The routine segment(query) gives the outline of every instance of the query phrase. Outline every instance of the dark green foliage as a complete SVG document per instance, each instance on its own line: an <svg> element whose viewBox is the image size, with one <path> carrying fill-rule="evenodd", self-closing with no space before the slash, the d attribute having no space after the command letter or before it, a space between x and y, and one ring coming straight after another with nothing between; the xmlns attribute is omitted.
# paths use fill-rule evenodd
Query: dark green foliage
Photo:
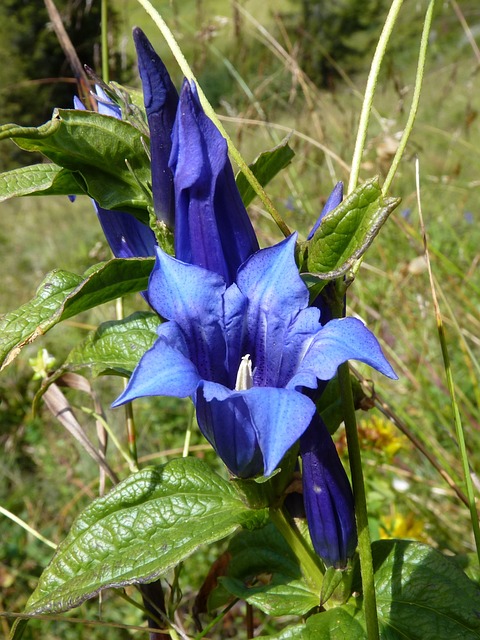
<svg viewBox="0 0 480 640"><path fill-rule="evenodd" d="M15 122L22 125L39 125L51 118L53 106L70 108L76 89L75 79L50 22L43 0L3 0L0 4L0 60L9 62L0 66L0 123ZM100 2L88 2L84 0L56 0L56 5L61 15L65 28L82 63L87 64L94 69L100 70ZM25 164L25 154L10 143L3 143L0 149L0 170ZM110 65L117 81L122 79L118 55L111 54ZM113 40L117 30L116 15L110 11L108 27ZM110 43L111 51L115 51L115 47Z"/></svg>
<svg viewBox="0 0 480 640"><path fill-rule="evenodd" d="M371 55L372 48L377 40L390 3L385 0L301 0L301 12L288 16L289 28L295 33L300 49L299 57L304 70L311 79L322 86L331 87L338 74L337 65L348 73L361 70L368 65L367 56Z"/></svg>

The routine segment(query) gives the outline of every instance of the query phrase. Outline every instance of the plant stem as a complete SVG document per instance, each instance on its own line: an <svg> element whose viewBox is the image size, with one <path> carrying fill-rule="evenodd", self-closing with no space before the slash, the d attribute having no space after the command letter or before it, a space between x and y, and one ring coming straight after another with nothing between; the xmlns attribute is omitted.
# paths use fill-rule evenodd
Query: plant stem
<svg viewBox="0 0 480 640"><path fill-rule="evenodd" d="M57 549L57 545L45 537L23 520L8 510L1 506L0 507L0 513L4 515L17 524L25 529L29 533L45 544L53 549Z"/></svg>
<svg viewBox="0 0 480 640"><path fill-rule="evenodd" d="M400 142L384 183L382 191L384 195L388 192L404 152L415 121L418 108L424 73L429 36L432 20L435 0L431 0L426 12L422 34L414 90L409 115Z"/></svg>
<svg viewBox="0 0 480 640"><path fill-rule="evenodd" d="M138 458L136 442L136 431L132 405L131 402L125 404L124 408L125 412L125 419L127 434L127 439L129 452L129 456L132 462L128 462L132 471L138 470ZM119 297L115 302L116 317L118 321L124 319L124 303L123 298ZM127 380L123 378L124 390L127 385Z"/></svg>
<svg viewBox="0 0 480 640"><path fill-rule="evenodd" d="M356 421L353 397L348 363L343 363L338 370L338 377L344 414L344 419L351 472L358 532L358 545L362 580L364 608L368 640L379 640L379 634L373 566L364 480Z"/></svg>
<svg viewBox="0 0 480 640"><path fill-rule="evenodd" d="M104 82L107 83L109 82L109 67L108 60L109 62L108 47L108 0L101 0L101 47L102 69L102 77Z"/></svg>
<svg viewBox="0 0 480 640"><path fill-rule="evenodd" d="M202 90L192 70L178 44L173 34L159 13L152 5L149 0L137 0L153 20L158 28L161 32L181 69L186 78L195 81L198 94L205 112L221 133L227 142L229 151L240 169L285 237L287 237L292 233L277 211L272 202L250 169L221 123L216 114Z"/></svg>
<svg viewBox="0 0 480 640"><path fill-rule="evenodd" d="M385 53L387 45L400 10L403 0L393 0L375 51L370 70L365 91L365 95L362 107L356 141L352 161L352 165L347 193L353 191L357 185L362 156L364 150L370 115L380 69Z"/></svg>
<svg viewBox="0 0 480 640"><path fill-rule="evenodd" d="M316 559L313 554L307 547L299 535L292 526L282 509L276 509L272 508L270 511L270 518L286 541L298 560L303 574L305 578L310 584L315 589L320 593L323 580L323 573Z"/></svg>

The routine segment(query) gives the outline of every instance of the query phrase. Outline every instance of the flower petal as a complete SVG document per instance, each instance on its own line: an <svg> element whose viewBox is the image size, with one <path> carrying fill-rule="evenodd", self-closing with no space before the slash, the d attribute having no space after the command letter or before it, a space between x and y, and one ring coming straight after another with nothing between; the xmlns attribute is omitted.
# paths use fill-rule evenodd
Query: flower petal
<svg viewBox="0 0 480 640"><path fill-rule="evenodd" d="M159 315L168 320L175 320L181 328L187 343L190 357L196 366L202 378L227 383L225 363L226 359L226 349L223 328L223 295L226 289L224 279L217 274L193 265L184 263L164 253L161 249L157 248L157 259L149 281L148 300Z"/></svg>
<svg viewBox="0 0 480 640"><path fill-rule="evenodd" d="M305 355L297 371L288 383L287 388L298 388L302 386L314 389L317 385L317 380L329 380L334 376L339 365L350 359L358 360L371 366L383 374L393 379L397 379L397 376L385 357L377 340L373 334L360 320L350 317L331 320L312 337L305 346Z"/></svg>
<svg viewBox="0 0 480 640"><path fill-rule="evenodd" d="M260 473L271 475L286 453L295 443L307 427L315 411L315 406L309 398L295 391L283 389L254 387L245 391L233 392L220 385L202 381L197 392L197 418L203 433L212 444L232 472L242 477L247 477ZM257 448L261 451L263 462L258 456Z"/></svg>
<svg viewBox="0 0 480 640"><path fill-rule="evenodd" d="M173 186L173 177L168 165L171 148L171 134L177 110L178 100L178 93L164 64L141 29L135 28L133 33L138 59L139 74L141 78L146 112L150 133L150 145L153 201L156 217L164 222L173 230L175 216Z"/></svg>
<svg viewBox="0 0 480 640"><path fill-rule="evenodd" d="M150 228L138 220L132 215L128 213L112 210L107 210L99 206L97 202L92 201L105 236L110 247L115 257L121 258L144 257L149 257L155 255L156 239L154 233Z"/></svg>
<svg viewBox="0 0 480 640"><path fill-rule="evenodd" d="M353 495L348 479L330 435L320 416L316 412L312 421L300 440L302 463L303 497L311 539L316 551L326 564L340 569L345 567L348 559L353 556L357 541Z"/></svg>
<svg viewBox="0 0 480 640"><path fill-rule="evenodd" d="M203 434L232 473L240 477L250 477L263 473L263 461L255 430L253 426L249 408L243 395L231 391L224 386L209 382L201 382L198 388L195 401L197 421ZM214 398L211 393L216 393Z"/></svg>
<svg viewBox="0 0 480 640"><path fill-rule="evenodd" d="M314 226L308 235L307 240L311 240L320 225L322 220L327 214L338 206L342 202L343 198L343 182L338 182L330 194L323 208L321 213Z"/></svg>
<svg viewBox="0 0 480 640"><path fill-rule="evenodd" d="M134 371L125 390L111 406L116 407L140 397L149 396L160 396L187 397L193 394L200 379L197 369L191 361L177 349L169 345L161 336L155 343L153 347L144 354Z"/></svg>
<svg viewBox="0 0 480 640"><path fill-rule="evenodd" d="M175 255L182 261L198 265L222 275L228 284L233 283L238 267L259 247L253 228L238 191L229 159L226 141L213 123L205 114L196 93L194 85L185 80L180 97L178 116L175 122L170 166L174 174L176 210L175 239Z"/></svg>
<svg viewBox="0 0 480 640"><path fill-rule="evenodd" d="M279 379L282 363L284 342L288 329L298 313L308 305L308 290L299 275L294 256L296 233L275 246L257 251L238 271L237 284L241 292L248 298L247 325L249 340L248 351L251 355L254 369L254 386L280 386Z"/></svg>

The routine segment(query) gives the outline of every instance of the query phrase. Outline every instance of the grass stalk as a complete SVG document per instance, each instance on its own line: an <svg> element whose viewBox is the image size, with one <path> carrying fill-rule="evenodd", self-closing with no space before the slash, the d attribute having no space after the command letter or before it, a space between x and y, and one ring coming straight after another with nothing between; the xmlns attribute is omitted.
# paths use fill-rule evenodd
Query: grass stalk
<svg viewBox="0 0 480 640"><path fill-rule="evenodd" d="M393 0L393 1L383 27L372 61L366 87L359 123L353 156L350 176L347 194L356 188L358 181L361 162L366 140L370 116L382 61L384 57L388 43L398 16L403 0Z"/></svg>
<svg viewBox="0 0 480 640"><path fill-rule="evenodd" d="M409 138L412 131L418 109L424 74L429 38L431 27L435 0L430 0L425 17L422 33L413 95L410 109L406 124L404 128L400 142L390 167L382 189L384 195L387 194L404 153Z"/></svg>
<svg viewBox="0 0 480 640"><path fill-rule="evenodd" d="M419 163L417 158L416 163L416 178L417 202L424 245L424 249L428 272L438 334L442 355L447 385L450 397L454 424L462 465L466 492L468 500L470 515L478 560L480 564L480 527L469 463L464 431L456 397L455 386L440 308L436 293L436 289L429 257L428 242L422 213L420 189Z"/></svg>

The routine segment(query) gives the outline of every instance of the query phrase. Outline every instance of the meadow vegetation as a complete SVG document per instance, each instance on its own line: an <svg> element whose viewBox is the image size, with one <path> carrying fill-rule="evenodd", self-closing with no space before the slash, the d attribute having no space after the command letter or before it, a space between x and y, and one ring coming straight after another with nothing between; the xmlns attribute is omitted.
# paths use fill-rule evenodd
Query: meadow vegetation
<svg viewBox="0 0 480 640"><path fill-rule="evenodd" d="M414 158L419 160L421 198L430 255L472 471L480 466L480 215L479 50L471 42L480 28L480 11L476 2L465 0L460 9L468 27L460 23L452 3L437 6L420 107L408 147L390 191L403 199L367 255L348 297L349 313L359 315L378 336L400 379L396 383L379 377L366 381L375 408L359 415L373 538L402 536L428 542L445 553L465 556L465 567L474 548L468 509L458 495L464 488L418 214ZM358 52L336 58L335 43L319 42L302 25L302 3L293 1L230 4L222 0L198 2L166 2L164 14L231 136L250 163L261 150L272 146L288 135L296 156L290 166L271 183L269 194L288 224L306 236L336 180L347 180L368 66L372 53L372 28L377 38L388 3L377 3L379 21L357 32ZM75 516L98 493L98 469L41 404L34 416L31 405L39 385L28 362L43 346L61 363L74 342L100 321L111 319L117 313L113 304L63 323L31 347L0 378L0 504L48 538L59 543ZM93 209L85 197L73 203L58 197L18 199L1 204L0 250L1 260L0 314L28 301L46 272L59 267L80 273L109 254ZM407 0L381 75L360 178L386 175L405 121L411 98L424 4ZM52 550L5 516L0 514L0 611L20 611L51 556ZM154 453L156 463L181 450L189 408L185 402L147 400L136 403L139 459ZM98 621L98 602L91 602L53 622L41 623L49 638L130 638L135 634L125 627L142 624L142 614L123 604L118 594L108 593L101 604L106 621L127 626L113 629ZM171 70L176 68L168 51L143 10L132 0L116 0L115 5L133 83L138 87L129 32L134 23L144 28ZM184 566L179 585L192 601L216 554L226 547L222 543ZM103 378L92 381L116 436L125 443L124 413L107 409L122 387L119 378ZM280 239L279 233L255 200L250 208L262 246ZM93 434L94 422L81 407L91 406L91 399L77 391L69 396L80 421ZM302 51L319 46L314 56L328 61L328 75L314 74L313 56L302 66ZM233 622L240 610L234 608L216 637L244 637ZM195 429L191 443L198 456L210 456L209 448ZM119 453L110 445L111 464L123 477L129 471ZM337 433L338 449L347 457L342 428ZM39 637L35 622L26 631L25 638ZM75 618L97 620L92 628L75 622ZM0 630L8 631L6 619L0 617ZM125 314L134 306L126 299ZM260 615L266 631L270 622Z"/></svg>

